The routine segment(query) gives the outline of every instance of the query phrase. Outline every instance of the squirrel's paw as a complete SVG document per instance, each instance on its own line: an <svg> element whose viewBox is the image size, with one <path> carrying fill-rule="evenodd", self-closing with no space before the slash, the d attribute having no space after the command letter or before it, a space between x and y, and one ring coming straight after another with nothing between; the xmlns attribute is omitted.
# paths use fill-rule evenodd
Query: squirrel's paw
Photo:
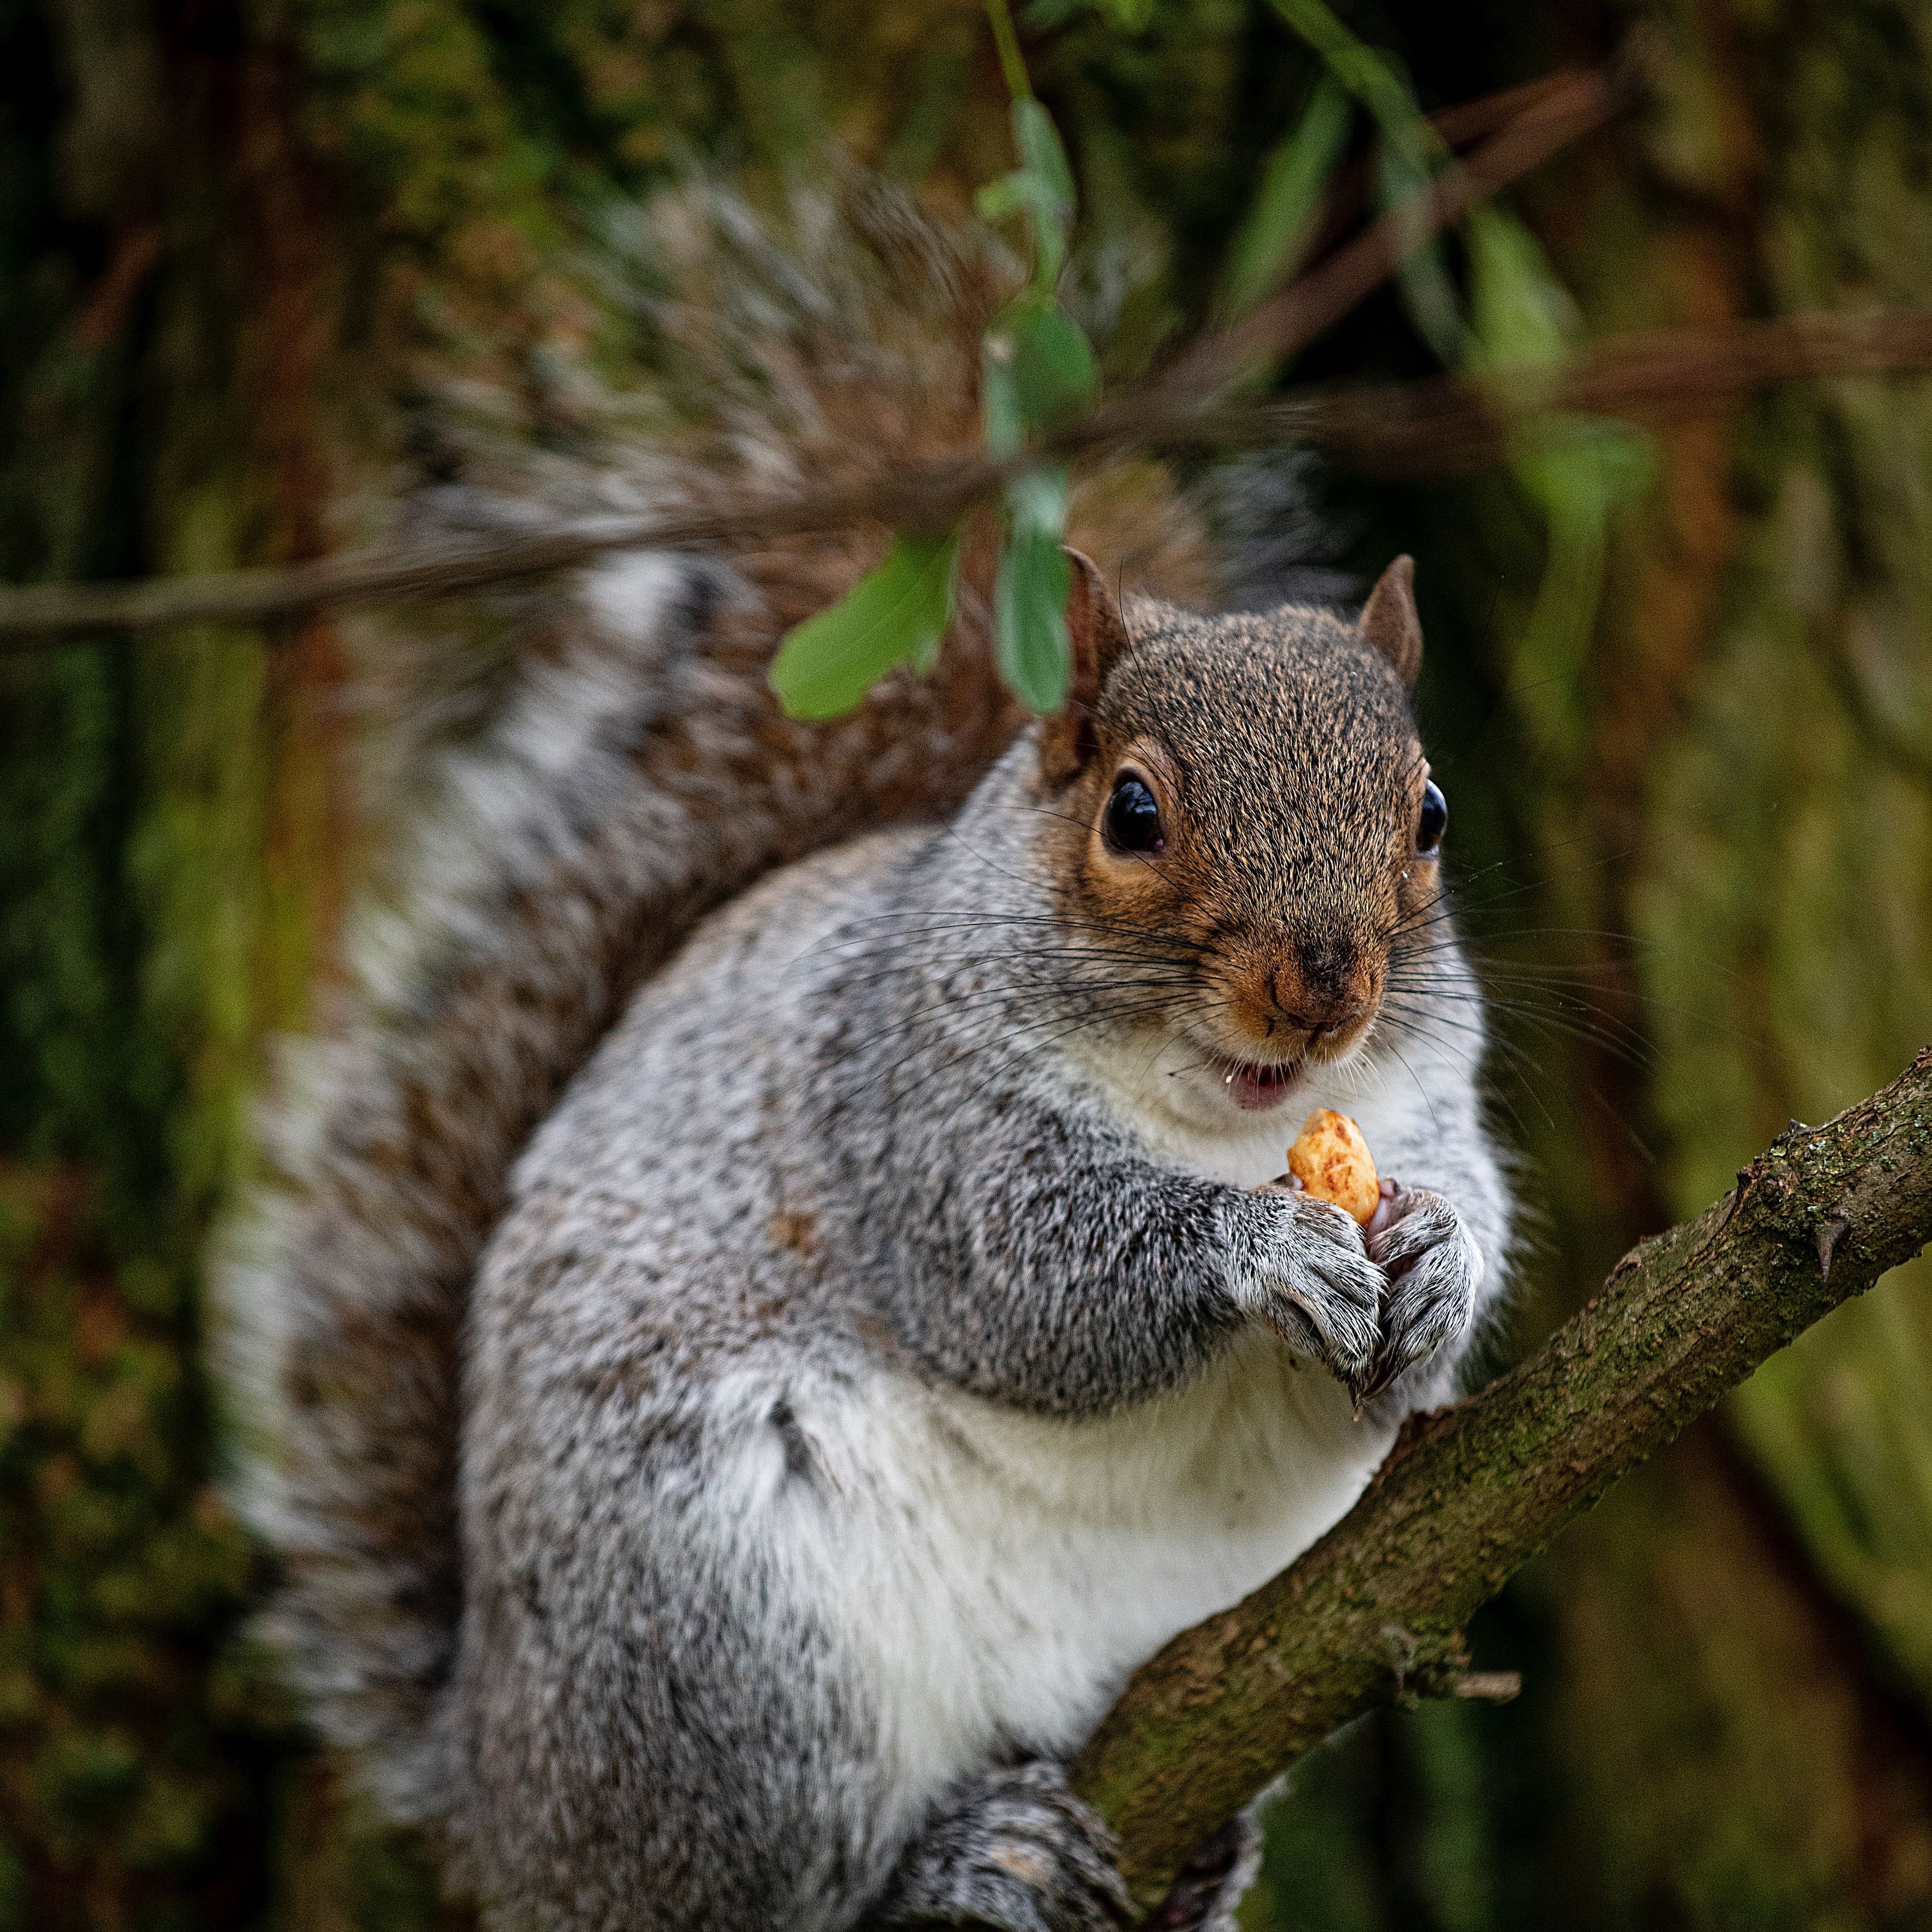
<svg viewBox="0 0 1932 1932"><path fill-rule="evenodd" d="M981 1924L1007 1932L1116 1932L1132 1921L1130 1897L1114 1863L1112 1837L1096 1814L1070 1793L1059 1765L1040 1761L963 1783L903 1855L886 1895L864 1922L869 1932L924 1924Z"/></svg>
<svg viewBox="0 0 1932 1932"><path fill-rule="evenodd" d="M1271 1210L1236 1285L1236 1299L1246 1311L1265 1321L1294 1352L1324 1363L1352 1391L1358 1390L1370 1371L1382 1335L1382 1306L1386 1285L1383 1270L1367 1252L1361 1229L1343 1210L1306 1193L1263 1190L1259 1197Z"/></svg>
<svg viewBox="0 0 1932 1932"><path fill-rule="evenodd" d="M1389 1277L1389 1290L1382 1340L1363 1394L1364 1398L1383 1392L1406 1371L1463 1333L1472 1319L1484 1273L1484 1258L1450 1201L1432 1190L1400 1191L1390 1204L1389 1220L1370 1238L1369 1249Z"/></svg>

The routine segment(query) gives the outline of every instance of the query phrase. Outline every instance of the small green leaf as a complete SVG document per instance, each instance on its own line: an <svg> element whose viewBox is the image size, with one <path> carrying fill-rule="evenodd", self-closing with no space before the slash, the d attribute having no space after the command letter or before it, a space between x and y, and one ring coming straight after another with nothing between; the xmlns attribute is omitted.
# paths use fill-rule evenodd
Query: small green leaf
<svg viewBox="0 0 1932 1932"><path fill-rule="evenodd" d="M1323 0L1272 0L1277 14L1320 55L1330 74L1376 118L1384 140L1398 147L1420 166L1444 156L1444 145L1421 113L1408 81L1395 62L1360 40L1343 25Z"/></svg>
<svg viewBox="0 0 1932 1932"><path fill-rule="evenodd" d="M1037 171L1024 168L982 187L975 195L975 207L982 219L994 222L1017 214L1024 218L1036 259L1031 285L1036 292L1050 292L1065 263L1070 212L1054 188Z"/></svg>
<svg viewBox="0 0 1932 1932"><path fill-rule="evenodd" d="M1568 416L1545 416L1524 427L1512 438L1511 468L1518 482L1553 523L1606 523L1619 504L1641 493L1655 478L1654 452L1648 437L1632 425Z"/></svg>
<svg viewBox="0 0 1932 1932"><path fill-rule="evenodd" d="M1090 407L1099 386L1097 367L1091 349L1079 327L1053 302L1034 300L1022 304L1010 315L1003 332L1012 339L1011 375L1018 411L1026 428L1050 430Z"/></svg>
<svg viewBox="0 0 1932 1932"><path fill-rule="evenodd" d="M929 669L950 616L957 542L955 535L939 538L901 534L880 565L862 578L838 602L795 627L784 639L769 679L788 714L797 718L826 718L852 710L885 673L903 662Z"/></svg>
<svg viewBox="0 0 1932 1932"><path fill-rule="evenodd" d="M1052 713L1064 703L1070 674L1070 644L1064 613L1070 583L1069 562L1057 538L1034 531L1016 531L1010 536L1002 556L994 592L999 662L1006 684L1036 713Z"/></svg>
<svg viewBox="0 0 1932 1932"><path fill-rule="evenodd" d="M1070 585L1070 567L1060 543L1066 503L1066 477L1064 469L1030 470L1010 485L1006 495L1010 526L1002 551L994 592L998 658L1006 684L1036 712L1056 711L1064 700L1070 674L1071 653L1064 614Z"/></svg>
<svg viewBox="0 0 1932 1932"><path fill-rule="evenodd" d="M1030 469L1010 483L1004 494L1006 505L1013 525L1049 533L1058 543L1064 529L1069 494L1068 472L1064 466L1054 465Z"/></svg>
<svg viewBox="0 0 1932 1932"><path fill-rule="evenodd" d="M1432 170L1447 158L1446 146L1419 109L1409 82L1397 63L1357 39L1322 0L1272 0L1277 13L1320 54L1328 73L1368 111L1377 123L1379 200L1384 210L1415 205L1413 198L1427 186ZM1406 306L1419 332L1444 362L1454 366L1466 352L1467 334L1454 285L1444 264L1441 248L1418 218L1416 232L1405 243L1398 280Z"/></svg>
<svg viewBox="0 0 1932 1932"><path fill-rule="evenodd" d="M1061 222L1071 221L1077 202L1076 182L1064 148L1049 112L1037 99L1030 96L1014 100L1011 107L1012 132L1024 172L1038 179L1048 198L1048 205Z"/></svg>
<svg viewBox="0 0 1932 1932"><path fill-rule="evenodd" d="M1024 441L1024 424L1013 370L1016 345L1011 333L997 326L987 331L982 344L982 400L983 440L990 454L1003 458L1017 452Z"/></svg>
<svg viewBox="0 0 1932 1932"><path fill-rule="evenodd" d="M983 184L976 190L974 198L975 211L980 218L990 224L995 223L1021 211L1022 203L1010 176Z"/></svg>
<svg viewBox="0 0 1932 1932"><path fill-rule="evenodd" d="M1472 310L1477 361L1491 368L1532 367L1561 359L1580 328L1574 300L1558 279L1540 244L1520 220L1492 205L1473 209L1467 219Z"/></svg>
<svg viewBox="0 0 1932 1932"><path fill-rule="evenodd" d="M1232 245L1222 280L1218 305L1226 316L1242 314L1268 295L1300 261L1311 236L1321 197L1329 184L1348 133L1353 112L1348 93L1332 79L1322 80L1294 128L1274 149L1265 166L1259 188Z"/></svg>

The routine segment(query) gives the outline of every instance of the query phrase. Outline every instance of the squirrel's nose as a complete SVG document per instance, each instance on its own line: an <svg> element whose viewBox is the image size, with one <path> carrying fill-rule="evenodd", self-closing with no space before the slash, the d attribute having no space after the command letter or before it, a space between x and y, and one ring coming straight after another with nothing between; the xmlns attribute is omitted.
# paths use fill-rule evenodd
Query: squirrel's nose
<svg viewBox="0 0 1932 1932"><path fill-rule="evenodd" d="M1274 976L1274 1000L1281 1016L1290 1024L1317 1033L1338 1030L1362 1019L1372 1004L1372 992L1360 950L1340 936L1324 934L1303 938L1284 952Z"/></svg>
<svg viewBox="0 0 1932 1932"><path fill-rule="evenodd" d="M1344 997L1354 964L1354 949L1330 935L1300 940L1296 950L1302 985L1311 995L1331 1001Z"/></svg>

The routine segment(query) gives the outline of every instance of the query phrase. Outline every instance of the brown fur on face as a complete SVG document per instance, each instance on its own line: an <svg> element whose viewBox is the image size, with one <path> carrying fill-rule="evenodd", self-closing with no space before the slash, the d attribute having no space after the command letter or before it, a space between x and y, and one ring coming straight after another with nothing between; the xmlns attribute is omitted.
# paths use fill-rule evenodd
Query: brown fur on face
<svg viewBox="0 0 1932 1932"><path fill-rule="evenodd" d="M1042 781L1050 791L1070 916L1100 931L1144 934L1149 949L1190 958L1193 1029L1229 1058L1271 1064L1335 1059L1361 1039L1381 1008L1394 945L1424 919L1440 886L1436 858L1414 851L1414 829L1428 774L1406 688L1420 648L1405 572L1392 571L1377 596L1408 608L1408 621L1383 624L1400 650L1325 613L1300 609L1211 619L1137 601L1118 623L1096 574L1076 573L1075 697L1068 712L1042 732ZM1163 844L1146 854L1114 850L1103 826L1109 798L1127 774L1145 782L1160 807Z"/></svg>

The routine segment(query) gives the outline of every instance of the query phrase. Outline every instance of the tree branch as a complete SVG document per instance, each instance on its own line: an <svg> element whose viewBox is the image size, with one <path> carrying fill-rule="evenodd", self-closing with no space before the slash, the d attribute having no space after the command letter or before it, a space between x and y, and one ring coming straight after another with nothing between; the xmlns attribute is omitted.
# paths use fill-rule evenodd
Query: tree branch
<svg viewBox="0 0 1932 1932"><path fill-rule="evenodd" d="M1296 442L1326 447L1365 470L1409 475L1479 469L1502 457L1513 435L1549 416L1588 416L1645 422L1676 422L1727 406L1739 395L1789 381L1894 373L1932 368L1932 310L1920 308L1862 314L1810 314L1742 322L1713 328L1637 332L1607 340L1566 362L1492 373L1480 381L1446 376L1399 383L1347 385L1286 395L1256 408L1204 415L1199 426L1202 447Z"/></svg>
<svg viewBox="0 0 1932 1932"><path fill-rule="evenodd" d="M320 608L428 598L547 574L630 548L680 546L736 548L783 536L872 524L942 528L1032 462L1153 448L1225 448L1289 442L1330 448L1364 468L1410 473L1478 466L1498 460L1514 436L1561 414L1671 421L1783 380L1932 369L1932 309L1858 316L1811 315L1612 339L1561 364L1465 378L1311 389L1264 404L1228 402L1227 387L1256 365L1287 358L1373 291L1415 244L1608 117L1620 97L1616 82L1588 74L1560 76L1461 111L1501 128L1413 199L1322 260L1240 324L1200 340L1168 369L1028 454L998 460L971 448L832 489L812 482L704 507L563 522L523 535L400 549L384 544L296 565L130 583L0 587L0 650L105 632L136 632L172 624L272 622Z"/></svg>
<svg viewBox="0 0 1932 1932"><path fill-rule="evenodd" d="M1124 1870L1143 1910L1156 1904L1194 1849L1297 1759L1368 1708L1413 1696L1454 1694L1469 1681L1460 1634L1468 1617L1566 1524L1805 1328L1932 1242L1932 1046L1898 1080L1822 1127L1793 1127L1742 1172L1736 1190L1696 1220L1643 1243L1620 1261L1603 1291L1532 1358L1466 1404L1410 1420L1368 1490L1347 1516L1285 1573L1226 1612L1182 1634L1136 1675L1073 1766L1072 1783L1121 1834Z"/></svg>
<svg viewBox="0 0 1932 1932"><path fill-rule="evenodd" d="M1702 330L1650 332L1611 340L1562 365L1496 374L1481 383L1454 378L1306 390L1260 405L1172 409L1136 423L1127 406L1108 429L1110 447L1227 448L1287 442L1328 448L1366 470L1414 474L1477 468L1496 460L1512 435L1555 413L1670 422L1723 406L1739 394L1790 380L1932 370L1932 308L1862 315L1804 315ZM574 521L528 535L401 550L379 546L295 566L136 583L0 587L0 650L26 642L187 622L242 623L275 620L319 607L428 598L578 566L615 550L647 546L740 546L779 536L873 522L940 524L998 487L1023 460L996 463L970 451L834 490L812 486L704 509Z"/></svg>
<svg viewBox="0 0 1932 1932"><path fill-rule="evenodd" d="M1196 343L1152 383L1104 408L1078 432L1083 442L1105 445L1125 434L1140 445L1163 440L1193 421L1231 380L1287 359L1358 306L1414 251L1510 182L1529 173L1570 142L1608 121L1624 96L1621 85L1608 76L1586 72L1564 76L1532 96L1517 114L1462 161L1450 166L1240 321Z"/></svg>

